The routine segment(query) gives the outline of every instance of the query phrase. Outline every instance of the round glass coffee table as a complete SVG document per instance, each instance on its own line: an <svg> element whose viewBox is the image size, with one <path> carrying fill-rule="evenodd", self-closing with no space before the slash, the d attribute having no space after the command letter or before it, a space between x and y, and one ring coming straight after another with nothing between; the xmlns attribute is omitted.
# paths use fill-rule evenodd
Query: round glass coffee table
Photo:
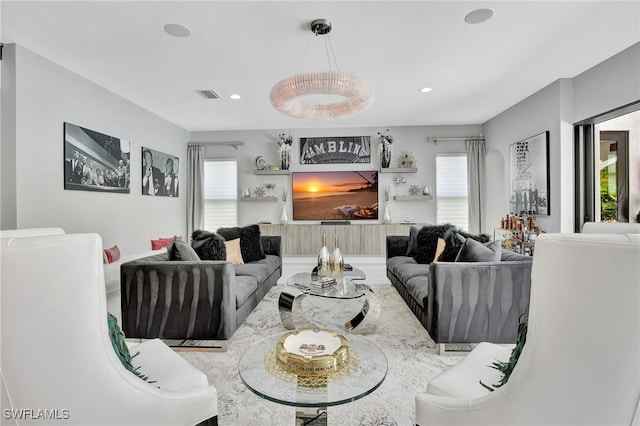
<svg viewBox="0 0 640 426"><path fill-rule="evenodd" d="M356 268L344 272L342 277L335 278L335 284L321 288L311 283L319 277L313 273L297 273L288 278L287 285L280 293L278 307L282 324L288 329L315 327L333 328L334 324L328 325L323 319L330 317L333 321L336 314L347 315L344 330L352 332L366 332L375 330L380 314L380 302L371 288L367 285L354 281L367 279L364 272ZM303 309L303 300L308 296L326 300L325 315L310 316L308 310ZM345 306L346 302L355 300L357 308L351 311Z"/></svg>
<svg viewBox="0 0 640 426"><path fill-rule="evenodd" d="M279 369L275 360L275 347L283 333L259 341L248 348L239 361L239 375L246 386L257 395L273 402L296 407L311 407L324 408L344 404L361 398L371 393L381 385L386 376L388 367L386 356L376 345L359 336L350 334L346 336L350 351L348 365L340 371L328 375L326 384L315 386L300 384L303 380L292 374Z"/></svg>

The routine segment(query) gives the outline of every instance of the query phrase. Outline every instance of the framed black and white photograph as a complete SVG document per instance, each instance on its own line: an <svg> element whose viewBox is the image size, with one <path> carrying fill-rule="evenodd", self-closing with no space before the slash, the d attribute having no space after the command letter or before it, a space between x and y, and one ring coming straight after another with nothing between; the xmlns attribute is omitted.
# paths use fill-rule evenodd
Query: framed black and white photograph
<svg viewBox="0 0 640 426"><path fill-rule="evenodd" d="M177 156L164 153L146 147L142 147L142 195L173 197L179 197L179 185L178 172L179 160Z"/></svg>
<svg viewBox="0 0 640 426"><path fill-rule="evenodd" d="M517 214L550 215L549 196L549 160L548 149L550 132L546 131L510 145L510 211Z"/></svg>
<svg viewBox="0 0 640 426"><path fill-rule="evenodd" d="M327 164L350 163L371 163L371 157L370 136L346 136L344 137L310 137L300 138L300 164Z"/></svg>
<svg viewBox="0 0 640 426"><path fill-rule="evenodd" d="M65 122L64 127L64 189L69 190L94 191L130 194L130 142L121 139Z"/></svg>

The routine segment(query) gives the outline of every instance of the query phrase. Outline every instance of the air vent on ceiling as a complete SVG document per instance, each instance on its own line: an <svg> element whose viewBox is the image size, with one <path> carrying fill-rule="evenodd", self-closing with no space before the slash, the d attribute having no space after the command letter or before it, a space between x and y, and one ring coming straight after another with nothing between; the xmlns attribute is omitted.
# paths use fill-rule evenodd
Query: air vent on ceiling
<svg viewBox="0 0 640 426"><path fill-rule="evenodd" d="M207 89L203 90L197 90L202 96L208 99L219 99L220 97L215 91Z"/></svg>

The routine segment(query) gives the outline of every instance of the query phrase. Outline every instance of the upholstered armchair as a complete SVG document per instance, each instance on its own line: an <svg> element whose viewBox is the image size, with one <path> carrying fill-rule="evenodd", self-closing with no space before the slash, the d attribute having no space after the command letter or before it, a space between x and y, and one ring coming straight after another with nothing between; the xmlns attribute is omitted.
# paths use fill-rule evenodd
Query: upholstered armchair
<svg viewBox="0 0 640 426"><path fill-rule="evenodd" d="M140 353L133 360L133 365L150 381L144 381L125 368L114 350L109 335L104 281L101 238L96 234L64 234L62 230L53 228L56 232L45 230L39 236L37 230L1 231L0 236L2 340L0 366L2 377L2 424L129 425L188 425L217 423L217 391L208 382L207 377L157 339L134 345L131 354Z"/></svg>
<svg viewBox="0 0 640 426"><path fill-rule="evenodd" d="M507 383L491 392L479 383L493 385L498 382L498 371L488 366L497 360L506 361L512 351L497 345L482 342L462 361L431 381L425 392L416 395L416 424L421 425L496 425L500 424L557 425L640 425L640 234L620 234L582 233L577 234L542 234L537 240L532 272L531 298L526 343L518 361Z"/></svg>

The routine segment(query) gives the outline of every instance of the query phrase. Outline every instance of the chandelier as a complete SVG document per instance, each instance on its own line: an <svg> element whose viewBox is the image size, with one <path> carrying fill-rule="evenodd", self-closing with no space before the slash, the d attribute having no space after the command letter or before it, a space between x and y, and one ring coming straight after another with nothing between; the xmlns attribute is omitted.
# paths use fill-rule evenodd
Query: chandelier
<svg viewBox="0 0 640 426"><path fill-rule="evenodd" d="M337 71L332 71L330 57L328 57L329 67L329 72L313 72L297 74L279 81L272 89L270 95L270 101L277 110L292 117L322 120L341 118L356 113L369 107L373 100L373 92L368 82L354 75L340 72L327 34L331 31L331 23L324 19L317 19L311 22L311 31L316 35L326 35L325 44L329 41L326 50L332 54ZM332 102L323 103L310 101L305 102L305 98L317 99L318 95L329 95Z"/></svg>

